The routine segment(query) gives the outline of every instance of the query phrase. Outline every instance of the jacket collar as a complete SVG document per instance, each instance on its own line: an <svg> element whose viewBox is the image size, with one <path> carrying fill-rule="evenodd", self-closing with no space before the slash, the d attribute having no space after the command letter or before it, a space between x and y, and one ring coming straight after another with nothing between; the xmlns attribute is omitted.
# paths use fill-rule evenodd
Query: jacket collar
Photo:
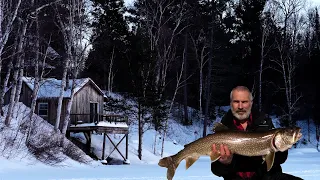
<svg viewBox="0 0 320 180"><path fill-rule="evenodd" d="M263 123L265 121L265 117L263 113L259 112L257 109L253 108L252 107L251 114L252 118L252 122L249 127L248 125L248 130L250 130L254 129L259 126L259 124ZM232 113L230 109L223 118L222 121L222 123L227 124L225 125L232 129L237 129L233 122L233 121L235 118Z"/></svg>

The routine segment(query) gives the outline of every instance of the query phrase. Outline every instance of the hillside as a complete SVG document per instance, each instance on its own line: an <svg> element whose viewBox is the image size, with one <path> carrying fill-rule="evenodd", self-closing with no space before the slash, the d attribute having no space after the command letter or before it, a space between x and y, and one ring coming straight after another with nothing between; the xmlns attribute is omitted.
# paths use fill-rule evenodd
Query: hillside
<svg viewBox="0 0 320 180"><path fill-rule="evenodd" d="M16 106L10 128L4 127L4 117L1 117L1 134L0 138L1 146L1 159L17 160L20 162L28 164L45 164L51 166L62 166L74 164L82 164L98 166L103 166L99 161L95 161L84 153L77 147L70 143L67 149L62 149L57 146L57 141L58 137L53 130L53 126L49 124L41 118L33 114L34 123L36 128L30 142L27 146L25 142L30 122L28 120L29 108L20 103ZM138 140L138 135L137 126L134 116L130 116L129 145L129 160L131 164L157 164L160 158L161 144L161 136L157 133L148 125L145 126L145 131L143 141L143 156L141 161L137 158ZM193 125L186 126L182 126L172 115L169 121L168 135L165 144L164 156L170 155L174 154L183 148L183 145L200 138L202 131L202 123L193 118ZM309 133L307 121L298 121L298 126L302 128L302 132L305 136L297 144L296 148L317 148L317 144L315 136L315 126L311 122ZM103 136L95 133L92 138L92 151L99 157L101 157ZM114 160L110 163L117 164L121 164L121 157L117 151L110 154L113 148L107 139L107 146L105 154L110 156ZM85 138L82 133L72 134L72 137L76 138L81 142L85 143ZM112 139L117 143L122 137L122 135L112 135ZM125 152L125 145L123 141L119 147L120 151ZM277 118L272 116L275 125L279 128L279 123ZM132 105L135 102L131 100L124 100ZM154 152L155 138L157 139L155 155ZM229 107L223 107L222 110L227 111ZM310 136L310 142L308 142L308 133ZM208 127L208 132L210 132L211 127ZM113 97L121 98L118 95ZM7 107L3 107L5 112ZM220 121L220 116L216 121Z"/></svg>

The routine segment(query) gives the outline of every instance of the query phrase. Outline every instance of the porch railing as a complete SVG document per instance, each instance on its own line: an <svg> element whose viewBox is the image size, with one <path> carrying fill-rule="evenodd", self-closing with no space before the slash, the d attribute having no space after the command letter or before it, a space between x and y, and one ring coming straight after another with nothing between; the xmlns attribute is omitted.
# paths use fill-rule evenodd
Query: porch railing
<svg viewBox="0 0 320 180"><path fill-rule="evenodd" d="M118 123L124 123L128 124L128 117L123 115L119 115L101 114L70 114L70 124L72 125L76 125L86 123L93 123L97 124L101 121L111 122Z"/></svg>

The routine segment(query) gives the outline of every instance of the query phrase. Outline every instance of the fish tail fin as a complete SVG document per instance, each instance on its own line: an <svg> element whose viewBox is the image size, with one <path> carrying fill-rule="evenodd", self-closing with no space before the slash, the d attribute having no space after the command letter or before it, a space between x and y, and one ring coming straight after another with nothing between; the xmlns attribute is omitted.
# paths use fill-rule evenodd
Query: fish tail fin
<svg viewBox="0 0 320 180"><path fill-rule="evenodd" d="M168 156L170 157L166 157L161 159L160 160L158 164L158 165L162 167L166 167L167 169L167 178L168 180L172 180L173 177L175 173L177 166L178 168L178 163L175 163L175 161L173 159L174 156Z"/></svg>

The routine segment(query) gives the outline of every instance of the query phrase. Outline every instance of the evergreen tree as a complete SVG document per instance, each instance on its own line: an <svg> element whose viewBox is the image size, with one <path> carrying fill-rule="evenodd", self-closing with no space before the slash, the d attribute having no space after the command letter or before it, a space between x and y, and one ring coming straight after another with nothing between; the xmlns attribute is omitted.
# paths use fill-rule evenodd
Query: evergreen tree
<svg viewBox="0 0 320 180"><path fill-rule="evenodd" d="M94 4L94 9L92 13L94 17L94 21L92 25L93 29L93 36L91 37L92 47L87 63L88 67L87 73L105 90L112 91L115 86L115 91L126 91L128 88L128 68L126 58L128 31L128 26L124 17L126 10L123 0L93 0Z"/></svg>
<svg viewBox="0 0 320 180"><path fill-rule="evenodd" d="M260 55L261 47L257 45L261 44L261 35L262 37L261 28L261 16L265 6L266 0L240 0L236 5L235 14L237 21L236 29L239 47L242 55L238 60L242 65L242 78L241 82L245 85L252 85L255 81L254 77L258 69L258 66L260 62Z"/></svg>

